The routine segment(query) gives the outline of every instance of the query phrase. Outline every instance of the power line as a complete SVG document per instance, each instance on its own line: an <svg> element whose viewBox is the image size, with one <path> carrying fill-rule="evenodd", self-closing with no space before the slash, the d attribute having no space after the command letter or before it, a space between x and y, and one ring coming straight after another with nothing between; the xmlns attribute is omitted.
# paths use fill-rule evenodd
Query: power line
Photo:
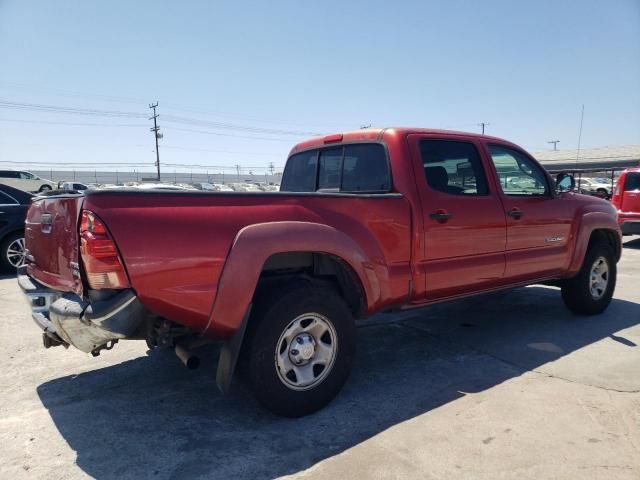
<svg viewBox="0 0 640 480"><path fill-rule="evenodd" d="M166 129L180 131L220 136L248 139L257 140L280 141L289 142L293 141L289 138L281 138L259 137L244 135L240 135L228 133L222 133L218 132L197 130L186 128L171 126L167 127L163 127Z"/></svg>
<svg viewBox="0 0 640 480"><path fill-rule="evenodd" d="M83 115L95 116L116 117L140 118L144 118L147 116L141 113L121 111L92 109L72 107L57 106L51 105L27 103L13 102L4 100L0 100L0 108L29 111L38 111L52 113Z"/></svg>
<svg viewBox="0 0 640 480"><path fill-rule="evenodd" d="M223 129L239 130L244 132L270 134L300 136L319 136L321 133L309 131L276 129L263 127L256 127L244 125L225 123L227 122L218 122L171 115L165 115L164 118L166 122L177 123L199 126L206 126Z"/></svg>
<svg viewBox="0 0 640 480"><path fill-rule="evenodd" d="M125 103L139 105L139 106L146 105L146 101L138 98L116 96L75 92L47 87L41 87L23 84L7 82L0 82L0 87L19 89L38 92L51 93L52 95L71 98L92 99L104 102ZM171 102L163 102L164 108L175 109L175 110L209 116L233 118L261 123L288 125L297 125L303 123L298 121L286 121L281 119L277 119L249 116L226 112L197 109L190 106L186 106ZM335 124L323 123L317 125L321 125L332 129L336 129ZM336 130L343 130L341 127Z"/></svg>
<svg viewBox="0 0 640 480"><path fill-rule="evenodd" d="M60 125L65 126L79 126L83 127L87 126L94 127L92 126L101 127L146 127L146 125L140 124L121 124L95 123L73 122L40 121L36 120L13 119L1 118L0 117L0 121L8 122L36 124Z"/></svg>
<svg viewBox="0 0 640 480"><path fill-rule="evenodd" d="M0 100L0 108L27 111L34 111L58 114L67 114L93 116L115 117L138 118L146 118L145 114L134 112L92 109L39 104L25 103ZM178 116L164 115L165 121L174 123L240 131L247 133L258 133L276 135L309 136L318 136L322 134L310 131L278 129L220 122Z"/></svg>

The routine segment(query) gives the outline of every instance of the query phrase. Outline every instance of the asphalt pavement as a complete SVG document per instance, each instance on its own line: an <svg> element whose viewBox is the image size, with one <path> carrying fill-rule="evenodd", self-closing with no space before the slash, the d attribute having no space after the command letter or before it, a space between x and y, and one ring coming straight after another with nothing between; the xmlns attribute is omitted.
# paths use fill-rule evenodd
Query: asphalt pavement
<svg viewBox="0 0 640 480"><path fill-rule="evenodd" d="M234 382L230 395L222 396L215 387L216 347L205 349L200 370L187 371L170 351L147 351L144 342L122 342L97 358L72 349L42 348L41 337L11 275L0 276L0 478L192 479L256 479L282 477L320 479L374 478L423 479L640 479L640 237L626 237L614 301L604 314L587 318L572 315L564 306L557 288L534 286L397 314L382 314L360 323L357 361L351 377L341 394L325 410L301 419L279 419L260 407L241 382Z"/></svg>

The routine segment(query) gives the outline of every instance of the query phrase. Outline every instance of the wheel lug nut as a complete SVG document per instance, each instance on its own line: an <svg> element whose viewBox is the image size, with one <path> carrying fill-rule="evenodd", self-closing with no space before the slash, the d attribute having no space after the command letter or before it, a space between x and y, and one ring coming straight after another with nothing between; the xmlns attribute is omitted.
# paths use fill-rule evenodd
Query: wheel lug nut
<svg viewBox="0 0 640 480"><path fill-rule="evenodd" d="M303 342L302 338L301 337L297 337L296 341L297 341L298 344L302 344Z"/></svg>
<svg viewBox="0 0 640 480"><path fill-rule="evenodd" d="M294 356L299 354L299 351L295 349L292 349L290 353L292 354L290 355L294 355Z"/></svg>

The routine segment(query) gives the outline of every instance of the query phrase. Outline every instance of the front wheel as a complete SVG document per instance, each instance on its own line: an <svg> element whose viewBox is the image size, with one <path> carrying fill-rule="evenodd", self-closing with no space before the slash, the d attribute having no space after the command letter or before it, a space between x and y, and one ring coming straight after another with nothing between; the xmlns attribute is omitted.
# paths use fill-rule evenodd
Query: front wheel
<svg viewBox="0 0 640 480"><path fill-rule="evenodd" d="M599 242L590 246L585 256L582 267L577 276L564 282L561 292L566 306L574 313L585 315L592 315L601 313L607 308L611 301L615 287L617 271L614 252L609 244Z"/></svg>
<svg viewBox="0 0 640 480"><path fill-rule="evenodd" d="M317 287L304 284L282 291L274 292L262 302L257 302L250 322L245 352L248 356L249 379L255 395L261 403L276 414L289 417L300 417L316 411L328 404L338 393L348 377L355 352L355 326L352 314L342 298L330 287Z"/></svg>
<svg viewBox="0 0 640 480"><path fill-rule="evenodd" d="M48 192L52 190L52 188L50 185L44 184L46 185L42 185L38 191L38 192L43 193Z"/></svg>

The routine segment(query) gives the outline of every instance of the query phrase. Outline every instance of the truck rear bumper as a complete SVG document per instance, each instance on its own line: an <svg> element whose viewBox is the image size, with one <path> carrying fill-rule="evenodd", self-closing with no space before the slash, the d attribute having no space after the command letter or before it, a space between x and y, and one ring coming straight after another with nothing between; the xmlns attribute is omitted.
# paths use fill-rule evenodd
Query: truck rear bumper
<svg viewBox="0 0 640 480"><path fill-rule="evenodd" d="M45 336L56 342L71 345L86 353L99 351L102 346L114 340L129 338L137 333L147 313L132 289L124 290L105 300L88 302L74 294L57 291L46 287L27 275L25 267L18 271L18 282L31 309L32 317L36 323L43 331Z"/></svg>

